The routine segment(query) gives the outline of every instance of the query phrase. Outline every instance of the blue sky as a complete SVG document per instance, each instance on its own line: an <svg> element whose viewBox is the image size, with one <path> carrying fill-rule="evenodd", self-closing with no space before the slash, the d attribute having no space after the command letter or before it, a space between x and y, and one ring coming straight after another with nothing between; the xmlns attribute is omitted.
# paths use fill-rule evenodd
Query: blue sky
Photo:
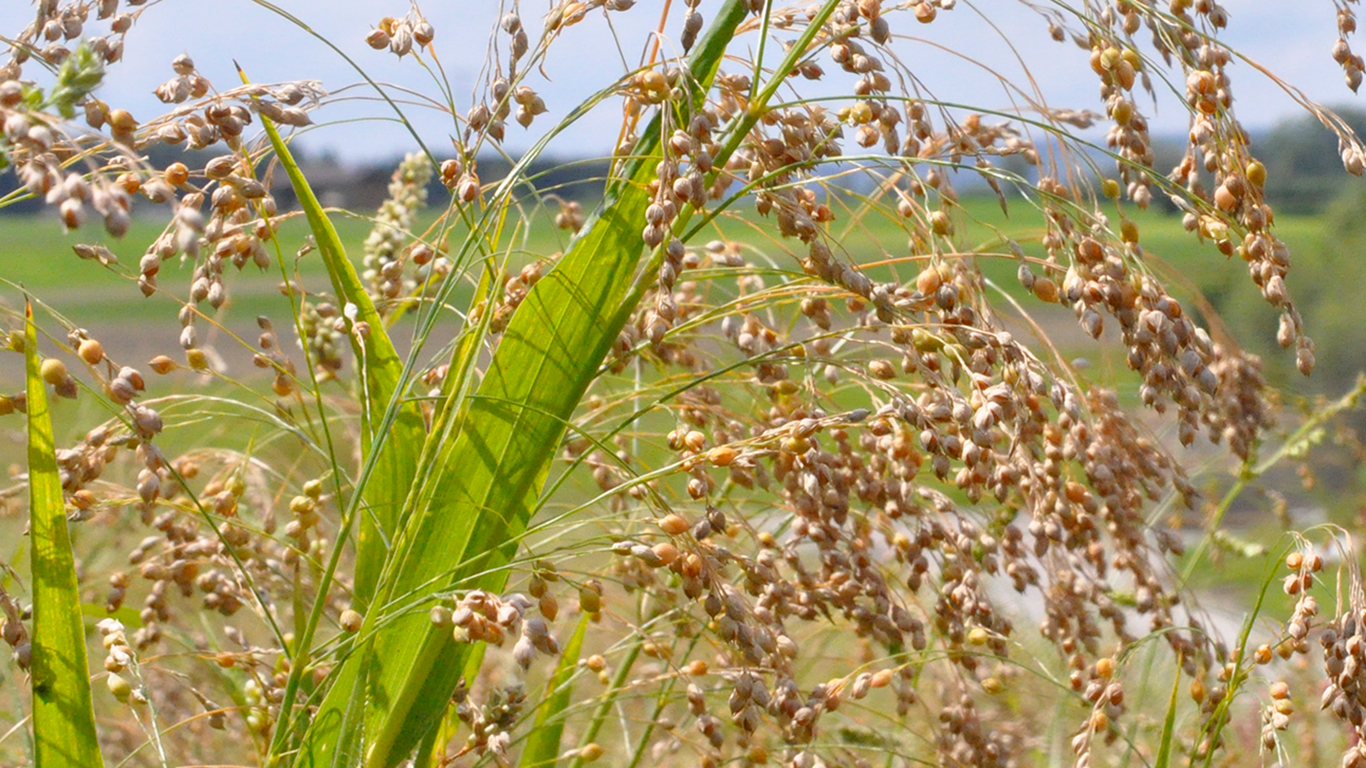
<svg viewBox="0 0 1366 768"><path fill-rule="evenodd" d="M332 93L361 80L353 68L323 43L250 0L165 0L147 5L128 36L125 59L112 69L101 97L145 120L163 109L150 92L171 75L170 60L187 52L214 84L226 88L237 82L231 61L238 59L255 82L316 78ZM908 13L891 14L893 33L918 38L899 41L895 47L904 62L938 97L989 108L1010 108L1010 99L994 77L942 49L963 51L1016 79L1022 74L1013 52L1019 52L1052 106L1099 109L1096 79L1087 66L1086 51L1052 41L1040 16L1016 0L963 0L931 25L919 25ZM1254 60L1301 88L1309 97L1332 104L1357 103L1328 53L1336 37L1333 4L1328 0L1228 0L1231 23L1224 38ZM565 32L553 46L543 74L534 73L529 83L541 92L551 111L528 132L510 122L506 145L514 152L525 147L564 112L616 77L640 60L644 42L658 24L663 0L639 0L632 11L612 14L610 28L599 11ZM362 39L382 16L407 14L410 5L396 0L339 0L307 2L282 0L281 6L339 46L377 80L433 93L430 77L415 61L369 50ZM485 60L490 31L508 3L491 0L446 0L422 6L436 33L435 45L462 110L467 109ZM324 127L306 137L308 148L330 150L351 162L393 158L413 146L411 137L396 123L371 121ZM1233 68L1239 115L1249 129L1263 128L1297 111L1296 105L1279 87L1244 63ZM596 110L554 143L557 155L604 154L616 138L619 110L611 103ZM448 115L414 106L408 114L425 139L440 152L453 129ZM386 115L384 106L367 100L329 105L314 117L322 122ZM1180 106L1169 99L1154 111L1151 102L1139 102L1157 132L1180 133L1185 125ZM17 0L0 2L0 32L13 33L29 20L33 4ZM522 2L522 14L535 42L548 1ZM829 63L826 92L835 92L846 77ZM675 0L668 34L679 33L683 3ZM706 15L720 0L704 0L700 8ZM353 88L346 93L368 97L374 92ZM983 21L981 13L990 14L998 31Z"/></svg>

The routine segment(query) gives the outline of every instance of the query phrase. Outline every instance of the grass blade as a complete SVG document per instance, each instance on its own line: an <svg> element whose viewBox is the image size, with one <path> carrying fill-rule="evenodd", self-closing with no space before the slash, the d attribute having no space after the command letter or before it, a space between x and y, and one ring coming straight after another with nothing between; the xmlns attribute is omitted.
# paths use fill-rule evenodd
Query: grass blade
<svg viewBox="0 0 1366 768"><path fill-rule="evenodd" d="M585 613L581 617L574 633L563 649L561 660L547 684L547 694L537 712L532 729L520 759L520 768L548 768L554 765L560 753L560 745L564 727L563 712L570 704L573 692L572 677L577 667L582 645L589 621L589 615Z"/></svg>
<svg viewBox="0 0 1366 768"><path fill-rule="evenodd" d="M1155 763L1153 768L1169 768L1171 758L1176 716L1180 686L1181 672L1179 666L1175 672L1175 677L1169 703L1165 717L1158 752Z"/></svg>
<svg viewBox="0 0 1366 768"><path fill-rule="evenodd" d="M369 325L369 338L363 345L356 334L349 336L366 391L362 451L369 457L375 442L375 435L384 430L383 416L402 385L403 363L385 329L384 324L347 255L336 230L275 126L264 115L261 119L277 157L288 176L306 217L337 297L356 308L355 322ZM380 442L374 470L365 483L362 495L369 512L361 515L357 538L357 556L354 574L354 594L361 610L371 597L387 556L386 540L396 535L395 524L414 477L419 448L425 438L425 427L416 403L400 403L387 438Z"/></svg>
<svg viewBox="0 0 1366 768"><path fill-rule="evenodd" d="M28 427L28 468L31 506L30 515L31 564L33 592L32 681L32 715L36 767L43 768L102 766L96 733L80 597L67 523L46 392L37 351L37 341L31 306L26 306L25 348Z"/></svg>
<svg viewBox="0 0 1366 768"><path fill-rule="evenodd" d="M399 601L411 607L423 596L455 585L501 591L517 536L524 530L568 421L627 317L623 310L642 251L640 229L650 197L648 184L661 153L661 122L657 116L638 144L636 158L609 187L596 215L555 266L530 292L512 318L476 394L447 404L424 450L418 484L408 502L407 525L397 541L363 632L374 637L372 649L345 661L317 714L300 756L300 765L350 765L362 747L357 706L365 703L364 764L381 768L401 762L439 718L460 677L470 646L455 643L448 631L430 624L424 612L395 607ZM689 62L694 78L709 85L726 47L746 12L744 2L729 0ZM471 583L468 573L489 574Z"/></svg>

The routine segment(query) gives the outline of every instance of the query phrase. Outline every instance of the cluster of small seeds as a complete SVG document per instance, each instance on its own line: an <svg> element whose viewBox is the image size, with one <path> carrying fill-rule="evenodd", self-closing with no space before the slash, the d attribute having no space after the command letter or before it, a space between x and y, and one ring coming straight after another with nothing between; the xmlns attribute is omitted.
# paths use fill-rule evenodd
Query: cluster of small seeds
<svg viewBox="0 0 1366 768"><path fill-rule="evenodd" d="M120 11L120 0L100 0L96 2L42 3L36 16L15 38L16 44L10 47L10 61L7 67L15 71L5 73L17 76L19 68L33 55L54 67L61 65L72 53L66 44L83 38L87 34L91 11L95 11L96 20L109 22L110 34L103 36L85 37L86 44L107 63L114 63L122 58L124 38L140 11ZM125 0L124 4L130 8L143 5L147 0Z"/></svg>
<svg viewBox="0 0 1366 768"><path fill-rule="evenodd" d="M482 704L477 704L461 694L457 694L456 714L470 730L462 753L471 752L481 756L490 752L499 765L509 765L508 748L512 743L513 731L527 703L525 690L519 684L493 690Z"/></svg>
<svg viewBox="0 0 1366 768"><path fill-rule="evenodd" d="M1076 757L1074 764L1077 768L1088 768L1091 764L1093 742L1098 735L1107 744L1113 743L1119 733L1110 726L1124 711L1124 688L1122 683L1114 679L1116 667L1113 657L1101 657L1090 669L1091 680L1086 684L1083 696L1092 707L1090 715L1071 740L1071 746Z"/></svg>
<svg viewBox="0 0 1366 768"><path fill-rule="evenodd" d="M121 703L130 703L136 705L145 705L148 701L138 668L136 653L129 645L122 624L114 619L103 619L98 623L98 628L103 638L102 642L107 652L103 665L108 674L105 681L108 690L113 697ZM122 675L129 672L138 683L137 687Z"/></svg>
<svg viewBox="0 0 1366 768"><path fill-rule="evenodd" d="M438 605L432 609L430 619L439 626L450 626L457 642L484 642L494 646L501 646L507 637L516 634L519 638L514 647L514 658L524 669L529 667L536 651L549 655L558 655L559 647L544 618L526 615L530 609L539 607L539 603L520 593L515 593L501 597L477 589L460 596L453 609Z"/></svg>
<svg viewBox="0 0 1366 768"><path fill-rule="evenodd" d="M1127 194L1139 208L1146 208L1151 200L1151 178L1141 170L1153 164L1153 152L1146 119L1138 112L1132 91L1140 72L1146 80L1141 57L1133 47L1102 46L1104 42L1098 37L1092 50L1091 67L1102 80L1101 94L1113 123L1107 134L1107 143L1119 156L1118 166L1120 177L1127 185ZM1130 24L1126 21L1132 18L1136 24L1136 13L1124 16L1126 32Z"/></svg>
<svg viewBox="0 0 1366 768"><path fill-rule="evenodd" d="M348 320L334 304L328 301L314 302L306 300L300 303L299 327L303 336L297 341L301 349L305 351L318 373L327 377L334 376L343 367L346 344Z"/></svg>
<svg viewBox="0 0 1366 768"><path fill-rule="evenodd" d="M7 69L17 70L13 77L0 76L0 125L6 146L5 153L14 166L16 175L29 193L42 197L47 204L56 208L63 223L69 229L76 229L85 222L87 204L103 217L104 228L115 237L124 235L131 222L129 193L103 175L90 178L73 170L65 170L57 151L60 144L65 144L60 116L42 114L24 108L24 88L18 78L17 65L11 64Z"/></svg>
<svg viewBox="0 0 1366 768"><path fill-rule="evenodd" d="M16 173L27 189L58 209L61 219L69 230L82 225L88 203L103 217L106 230L117 237L125 233L130 223L128 196L107 179L98 176L89 179L77 172L62 173L67 149L76 142L63 122L74 116L75 108L83 102L88 112L95 100L88 95L101 82L104 66L122 59L125 32L131 28L135 13L120 12L118 0L96 2L41 3L34 20L11 41L9 62L0 68L0 121L6 146L4 152L16 167ZM33 101L25 98L27 87L23 79L23 66L33 56L59 74L46 102L55 107L56 114L47 114L32 108ZM85 37L73 52L66 44L84 37L92 9L99 20L109 22L109 35ZM131 116L120 110L113 128L115 140L131 145Z"/></svg>
<svg viewBox="0 0 1366 768"><path fill-rule="evenodd" d="M480 139L486 137L495 142L502 142L505 137L506 121L516 107L515 120L524 128L530 128L535 118L548 110L543 98L519 76L519 69L529 49L529 37L516 11L505 14L499 21L500 28L509 38L509 49L507 59L507 74L503 75L503 62L495 62L498 74L489 82L485 99L474 105L466 115L463 146L476 148ZM466 195L469 185L462 181L459 197L470 203L477 193ZM584 5L579 12L584 12L588 9ZM443 168L443 180L448 177ZM447 181L448 188L455 186Z"/></svg>
<svg viewBox="0 0 1366 768"><path fill-rule="evenodd" d="M1326 627L1320 637L1324 652L1324 670L1327 680L1321 699L1321 708L1329 711L1350 730L1349 745L1342 758L1342 765L1349 768L1361 765L1366 758L1366 751L1361 746L1366 735L1366 630L1362 627L1366 619L1366 612L1359 606L1359 591L1354 597L1352 608Z"/></svg>
<svg viewBox="0 0 1366 768"><path fill-rule="evenodd" d="M1356 0L1346 0L1337 4L1336 20L1339 37L1331 49L1332 59L1343 68L1345 81L1349 88L1355 92L1360 88L1366 64L1360 55L1353 53L1347 38L1356 32L1356 14L1352 7Z"/></svg>
<svg viewBox="0 0 1366 768"><path fill-rule="evenodd" d="M435 37L435 30L415 7L408 15L402 18L384 17L374 29L366 37L367 45L377 50L387 49L400 58L412 52L415 45L420 48L429 45Z"/></svg>
<svg viewBox="0 0 1366 768"><path fill-rule="evenodd" d="M417 285L416 275L405 272L404 252L408 245L417 214L425 207L427 199L426 185L432 174L431 165L424 155L414 153L406 156L393 173L388 188L388 196L376 213L374 225L364 244L363 277L369 284L369 292L382 312L392 305L392 301L404 293L411 293ZM409 250L408 258L419 267L431 262L433 253L431 246L424 243L417 243Z"/></svg>

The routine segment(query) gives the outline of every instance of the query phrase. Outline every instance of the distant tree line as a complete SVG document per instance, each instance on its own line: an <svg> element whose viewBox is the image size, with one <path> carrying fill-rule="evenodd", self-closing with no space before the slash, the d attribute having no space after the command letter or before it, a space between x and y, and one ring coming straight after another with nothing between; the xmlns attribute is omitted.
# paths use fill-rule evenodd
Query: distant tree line
<svg viewBox="0 0 1366 768"><path fill-rule="evenodd" d="M1310 214L1326 212L1344 194L1355 195L1363 183L1343 172L1336 137L1310 115L1282 122L1253 141L1268 171L1266 197L1281 213ZM385 199L388 180L398 160L351 165L330 154L309 154L306 149L297 155L324 203L360 211L373 210ZM567 199L584 200L601 188L592 182L602 178L609 168L606 159L564 158L539 159L527 175L541 192L551 192ZM201 167L209 153L158 145L146 151L151 166L160 168L179 159L191 167ZM488 183L505 177L512 166L508 159L500 156L482 157L477 165L481 179ZM1170 168L1177 163L1183 142L1155 140L1156 169ZM1353 107L1342 107L1335 110L1359 135L1366 136L1366 111ZM41 208L41 200L27 200L0 209L0 214L30 214ZM274 191L281 206L293 205L293 192L281 176ZM0 173L0 196L13 192L19 183L13 173ZM987 190L984 184L974 184L973 174L961 174L967 190ZM438 180L432 180L428 198L437 201L444 192ZM1028 175L1029 169L1009 167L1011 171ZM1107 167L1103 159L1098 158L1101 168Z"/></svg>
<svg viewBox="0 0 1366 768"><path fill-rule="evenodd" d="M1316 213L1325 211L1339 198L1349 192L1356 195L1363 186L1362 181L1344 172L1336 137L1311 116L1308 115L1281 123L1253 145L1260 147L1262 160L1267 168L1266 196L1281 213ZM1366 136L1366 111L1351 106L1334 109L1358 135Z"/></svg>
<svg viewBox="0 0 1366 768"><path fill-rule="evenodd" d="M351 209L358 212L373 211L386 199L388 183L398 160L349 165L331 153L309 154L306 149L295 154L322 202L327 205ZM551 193L566 199L582 200L597 193L601 186L600 181L609 170L606 159L540 158L522 175L542 193ZM159 144L146 150L145 156L151 167L162 167L179 160L190 167L200 167L216 153L179 149ZM511 168L511 161L501 156L486 156L479 159L478 172L483 183L495 182L506 177ZM290 209L295 203L294 193L283 174L275 174L271 190L282 209ZM30 214L38 212L43 206L40 199L28 199L0 209L0 214ZM14 174L6 169L0 172L0 197L18 189L19 183ZM428 188L429 199L435 201L447 193L435 176Z"/></svg>

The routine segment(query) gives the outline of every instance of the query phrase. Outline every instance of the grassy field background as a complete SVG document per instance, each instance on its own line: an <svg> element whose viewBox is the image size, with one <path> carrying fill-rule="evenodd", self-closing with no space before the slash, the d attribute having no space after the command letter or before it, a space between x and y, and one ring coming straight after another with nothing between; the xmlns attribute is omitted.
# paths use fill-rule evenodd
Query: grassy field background
<svg viewBox="0 0 1366 768"><path fill-rule="evenodd" d="M1219 336L1222 329L1244 347L1264 356L1266 376L1292 408L1316 394L1342 392L1366 365L1366 344L1360 344L1358 287L1366 281L1353 207L1344 205L1323 214L1280 217L1275 228L1293 251L1289 285L1319 346L1319 371L1307 381L1294 370L1294 356L1274 344L1277 313L1262 300L1240 260L1228 258L1183 230L1179 215L1125 210L1138 223L1147 260L1180 300ZM139 219L123 241L104 241L93 227L79 233L64 233L54 217L0 217L0 277L13 284L0 291L0 299L12 314L22 310L21 284L56 312L100 338L114 359L140 366L156 354L180 355L176 314L187 291L194 263L167 261L158 278L163 292L144 299L132 274L143 251L160 234L163 224L149 216ZM1113 322L1107 324L1108 343L1093 340L1081 332L1070 309L1028 298L1016 279L1017 264L1004 242L1014 238L1032 255L1041 255L1042 218L1022 200L1004 213L995 198L964 198L954 224L965 251L973 251L988 279L1021 305L1067 358L1076 360L1081 381L1115 387L1123 401L1136 405L1139 380L1126 367ZM211 317L218 328L200 321L200 343L213 348L228 365L228 375L239 379L260 375L249 363L259 315L272 319L286 353L299 360L288 299L278 290L283 278L278 266L264 272L251 265L227 278L230 301ZM840 244L843 258L869 267L875 279L912 280L922 261L910 256L905 223L876 210L865 215L845 208L831 226L832 241ZM736 212L709 226L694 239L697 246L717 237L742 241L750 262L794 270L793 242L773 240L748 212ZM1354 517L1354 497L1337 496L1345 484L1357 486L1361 471L1347 457L1330 457L1321 468L1336 480L1309 490L1291 489L1299 507L1345 522ZM308 233L302 219L294 218L280 228L280 246L288 271L311 291L328 291L328 283L317 253L294 258ZM537 255L555 253L568 242L546 214L518 233L504 255L514 270ZM55 413L59 442L98 421L100 407L92 398L58 402ZM163 377L148 376L151 395L228 387L187 371ZM0 421L0 466L17 473L24 443L20 420ZM363 217L336 216L336 224L351 257L358 265L371 222ZM70 247L77 242L103 242L120 257L120 265L109 267L76 258ZM220 441L248 443L257 432L241 422L206 420L204 428L218 431ZM0 354L0 388L17 390L22 383L23 357ZM1158 436L1171 437L1173 422L1146 414L1145 418ZM1246 514L1249 535L1266 531L1267 516ZM392 336L406 348L412 320L401 322ZM0 539L8 539L21 519L0 520ZM1257 580L1261 567L1248 563L1247 579L1233 578L1232 583ZM1247 503L1249 513L1270 503L1253 493ZM1213 471L1205 480L1214 492L1226 475ZM435 339L449 338L458 323L453 316ZM466 284L454 302L463 308L472 288ZM1029 334L1029 324L1006 318L1014 330ZM446 241L457 250L463 233L457 228ZM43 325L50 334L61 331L50 319ZM417 226L420 232L435 220L430 214ZM1288 470L1283 482L1298 484ZM1117 227L1118 210L1107 210Z"/></svg>
<svg viewBox="0 0 1366 768"><path fill-rule="evenodd" d="M0 216L0 277L26 288L77 323L96 328L102 320L165 320L165 310L175 305L168 295L144 299L133 285L137 260L162 230L164 222L150 215L138 218L125 238L113 241L94 227L67 234L52 216ZM1141 227L1143 247L1158 272L1187 284L1173 287L1176 294L1196 288L1222 313L1237 309L1239 323L1263 315L1259 328L1275 329L1276 313L1265 306L1240 308L1243 299L1257 297L1242 265L1219 254L1212 244L1201 244L1182 229L1178 215L1126 210ZM964 198L956 226L966 250L979 249L995 253L980 260L987 275L1009 292L1020 296L1013 262L1002 243L1002 235L1016 239L1033 255L1042 251L1034 245L1043 228L1038 212L1023 202L1013 202L1007 217L993 197ZM903 266L892 265L891 272L912 277L918 267L906 260L906 224L880 212L848 211L831 226L832 238L857 263L902 259ZM1290 277L1292 290L1305 288L1299 274L1335 260L1331 214L1281 217L1275 228L1291 246L1295 264ZM263 272L250 265L229 279L231 299L217 316L250 318L289 306L277 291L283 275L276 267ZM707 229L776 258L792 244L776 242L749 220L753 213L728 214ZM291 272L296 265L307 286L319 290L327 284L318 256L293 257L308 232L303 221L294 217L280 229L281 249ZM529 231L520 233L509 260L516 267L534 255L552 253L566 245L567 237L551 225L548 215L534 218ZM334 223L357 264L371 220L358 216L337 216ZM159 279L162 288L176 296L185 293L194 264L173 260L164 264ZM76 258L70 247L77 243L102 243L110 248L122 262L113 268ZM456 249L462 233L457 227L447 240ZM418 229L432 223L429 217Z"/></svg>

